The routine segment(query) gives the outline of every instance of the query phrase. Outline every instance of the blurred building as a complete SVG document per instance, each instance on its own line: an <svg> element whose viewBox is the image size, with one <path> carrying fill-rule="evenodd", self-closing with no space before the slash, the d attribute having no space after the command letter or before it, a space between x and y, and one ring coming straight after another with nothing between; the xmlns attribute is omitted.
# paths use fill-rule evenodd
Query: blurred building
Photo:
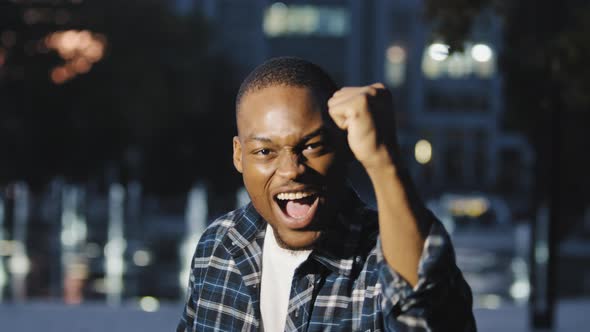
<svg viewBox="0 0 590 332"><path fill-rule="evenodd" d="M213 35L211 52L229 57L237 70L236 77L242 78L254 67L269 57L291 55L303 57L321 65L342 85L359 85L380 81L386 83L393 91L402 147L407 164L424 194L434 197L448 191L474 191L496 192L521 197L531 189L533 152L522 136L506 133L502 126L504 106L502 76L497 67L498 56L501 51L502 26L500 20L488 11L480 15L462 52L449 52L448 47L432 37L431 28L424 22L423 2L410 0L332 0L275 2L268 0L176 0L173 5L180 14L198 9L208 18ZM42 42L48 30L58 30L81 23L75 11L82 1L75 0L49 1L24 1L3 5L1 30L2 40L0 47L0 79L25 78L25 67L31 68L34 58L29 55L47 51L53 46ZM61 82L70 78L63 73L77 73L76 65L89 66L85 58L54 67L50 74L53 82ZM8 58L31 59L31 63L10 62L10 66L1 66Z"/></svg>
<svg viewBox="0 0 590 332"><path fill-rule="evenodd" d="M445 44L432 38L431 27L425 23L422 2L411 0L371 0L282 1L199 0L194 2L210 20L215 34L216 51L227 55L239 66L242 77L255 66L270 57L285 55L301 56L323 66L340 84L360 85L379 81L384 82L393 90L402 146L410 169L423 192L429 196L437 196L446 191L477 191L522 194L529 191L531 184L532 150L522 136L505 132L502 127L504 105L502 91L502 76L497 67L498 55L501 51L502 26L500 20L490 12L482 12L463 51L451 53Z"/></svg>
<svg viewBox="0 0 590 332"><path fill-rule="evenodd" d="M447 46L431 37L430 28L424 23L422 2L411 0L332 0L275 2L266 0L177 0L175 9L181 14L198 9L208 17L213 35L211 52L222 54L231 59L241 78L270 56L291 55L303 57L321 65L342 85L358 85L380 81L386 83L393 91L402 147L407 164L423 193L430 197L438 197L447 192L468 192L507 193L526 198L530 190L532 154L523 137L506 133L502 128L503 110L502 77L497 68L498 55L501 51L501 22L490 13L482 13L463 52L450 53ZM3 285L6 290L21 265L27 267L29 290L32 296L59 297L68 292L71 302L81 301L81 293L92 299L109 295L109 270L116 270L114 282L123 284L116 299L147 295L174 299L178 294L178 272L189 259L195 240L187 236L200 233L187 226L188 217L184 216L185 197L173 197L168 201L146 195L138 184L128 186L118 200L95 188L74 188L56 179L45 192L22 202L32 211L27 218L16 218L14 212L17 201L10 188L0 192L0 200L5 212L0 218L0 268L7 273L0 273L0 299ZM66 51L69 39L87 39L103 53L102 36L75 29L85 25L77 11L83 0L14 1L0 3L0 98L24 89L6 89L8 82L18 86L41 82L39 72L57 85L71 79L71 73L82 76L86 71L75 66L85 61L73 61ZM15 238L31 248L24 256L29 255L31 270L28 261L11 269L7 261L15 252L4 249L15 245ZM20 239L11 234L20 220L31 231ZM17 105L8 105L2 112L21 112ZM177 252L183 241L188 249L186 258ZM205 210L197 219L210 219L215 214ZM112 220L118 220L118 227L106 226ZM80 284L81 275L88 281L85 287ZM109 235L109 229L119 229L117 234ZM187 279L181 270L181 285ZM43 54L52 54L52 59L44 59ZM513 199L512 205L523 204ZM22 132L23 142L28 133ZM30 96L23 93L22 100Z"/></svg>

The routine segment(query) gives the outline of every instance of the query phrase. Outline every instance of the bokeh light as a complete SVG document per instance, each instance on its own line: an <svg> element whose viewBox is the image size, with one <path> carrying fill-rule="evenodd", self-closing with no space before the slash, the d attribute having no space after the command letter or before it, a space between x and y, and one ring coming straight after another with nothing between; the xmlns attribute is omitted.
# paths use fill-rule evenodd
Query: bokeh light
<svg viewBox="0 0 590 332"><path fill-rule="evenodd" d="M144 311L149 312L157 312L160 306L159 300L151 296L145 296L140 299L139 304L140 308Z"/></svg>
<svg viewBox="0 0 590 332"><path fill-rule="evenodd" d="M472 47L471 52L473 59L479 62L487 62L491 60L493 53L491 49L488 45L484 44L477 44Z"/></svg>
<svg viewBox="0 0 590 332"><path fill-rule="evenodd" d="M425 164L429 162L431 160L432 156L432 147L430 142L428 141L423 139L418 141L415 146L415 159L421 164Z"/></svg>
<svg viewBox="0 0 590 332"><path fill-rule="evenodd" d="M387 59L392 63L397 64L405 62L406 57L406 53L404 49L401 46L397 45L392 45L394 46L390 46L387 50Z"/></svg>
<svg viewBox="0 0 590 332"><path fill-rule="evenodd" d="M56 84L62 84L80 74L88 73L94 64L103 58L107 41L105 36L101 34L91 32L87 30L77 31L79 30L68 30L64 31L57 31L50 34L44 38L45 47L50 50L55 50L66 63L62 66L55 67L51 72L50 76L52 81Z"/></svg>
<svg viewBox="0 0 590 332"><path fill-rule="evenodd" d="M444 61L449 55L449 46L441 43L432 43L428 48L428 54L433 60L438 61Z"/></svg>

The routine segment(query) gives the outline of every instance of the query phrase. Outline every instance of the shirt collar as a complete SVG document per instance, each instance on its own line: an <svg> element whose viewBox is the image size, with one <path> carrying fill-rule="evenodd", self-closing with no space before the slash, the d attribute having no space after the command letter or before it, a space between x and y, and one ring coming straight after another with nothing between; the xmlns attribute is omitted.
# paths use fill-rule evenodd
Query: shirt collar
<svg viewBox="0 0 590 332"><path fill-rule="evenodd" d="M231 246L226 247L232 255L241 250L243 250L255 241L262 241L264 237L266 223L258 213L252 204L253 203L249 203L241 209L240 213L236 216L234 225L228 231L227 236L231 241Z"/></svg>

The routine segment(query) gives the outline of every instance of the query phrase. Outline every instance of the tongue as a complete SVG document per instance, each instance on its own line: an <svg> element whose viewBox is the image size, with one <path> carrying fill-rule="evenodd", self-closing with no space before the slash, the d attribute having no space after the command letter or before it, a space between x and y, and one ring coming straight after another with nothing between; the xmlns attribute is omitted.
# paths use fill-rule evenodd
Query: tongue
<svg viewBox="0 0 590 332"><path fill-rule="evenodd" d="M291 200L287 202L286 207L286 212L290 217L298 219L305 217L309 211L311 207L311 205Z"/></svg>

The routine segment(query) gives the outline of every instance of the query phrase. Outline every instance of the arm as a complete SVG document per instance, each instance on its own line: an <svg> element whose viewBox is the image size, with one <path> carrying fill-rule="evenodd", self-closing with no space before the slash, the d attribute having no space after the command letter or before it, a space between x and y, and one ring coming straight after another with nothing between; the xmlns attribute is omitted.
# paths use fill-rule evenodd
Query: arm
<svg viewBox="0 0 590 332"><path fill-rule="evenodd" d="M384 261L379 249L377 255L379 281L382 287L381 307L386 331L476 331L475 321L472 312L472 296L470 288L463 278L455 263L455 258L450 239L441 223L430 214L425 218L430 218L432 222L424 246L418 269L418 283L413 287Z"/></svg>
<svg viewBox="0 0 590 332"><path fill-rule="evenodd" d="M183 309L181 318L177 326L176 332L187 332L192 331L195 314L195 306L194 295L193 293L195 284L194 267L195 257L197 257L198 251L198 246L195 254L191 262L190 274L187 292L187 297Z"/></svg>
<svg viewBox="0 0 590 332"><path fill-rule="evenodd" d="M391 161L387 161L381 166L366 170L372 182L377 202L381 244L384 258L388 265L397 272L414 287L418 281L418 267L423 248L426 235L423 229L430 229L431 219L419 217L424 214L422 205L412 191L408 190L399 174L397 169ZM392 160L386 153L383 160Z"/></svg>
<svg viewBox="0 0 590 332"><path fill-rule="evenodd" d="M393 126L393 118L386 118L392 111L391 97L383 85L378 83L367 87L345 88L335 93L328 103L330 114L340 128L347 131L348 144L355 157L364 167L372 182L377 201L380 237L378 247L379 279L382 286L383 299L381 304L386 330L407 331L474 331L475 327L471 306L471 292L455 263L452 245L444 228L423 205L416 193L413 185L397 159L399 154L395 136L385 137Z"/></svg>
<svg viewBox="0 0 590 332"><path fill-rule="evenodd" d="M212 251L212 247L211 243L214 243L215 229L214 224L211 224L200 237L193 256L191 260L189 279L186 298L181 317L176 330L178 332L190 332L194 331L194 323L196 312L196 305L200 291L203 286L203 282L211 257Z"/></svg>
<svg viewBox="0 0 590 332"><path fill-rule="evenodd" d="M413 286L418 282L418 266L425 238L423 230L429 228L429 219L423 219L423 224L419 225L418 220L424 209L413 193L413 188L406 179L402 179L400 169L394 161L394 153L397 149L395 135L389 138L385 136L393 127L393 119L387 119L392 110L391 96L381 83L365 87L354 87L344 88L335 93L328 103L330 115L338 127L347 131L348 144L356 159L361 162L372 182L377 202L381 242L384 258L388 265L400 274Z"/></svg>

